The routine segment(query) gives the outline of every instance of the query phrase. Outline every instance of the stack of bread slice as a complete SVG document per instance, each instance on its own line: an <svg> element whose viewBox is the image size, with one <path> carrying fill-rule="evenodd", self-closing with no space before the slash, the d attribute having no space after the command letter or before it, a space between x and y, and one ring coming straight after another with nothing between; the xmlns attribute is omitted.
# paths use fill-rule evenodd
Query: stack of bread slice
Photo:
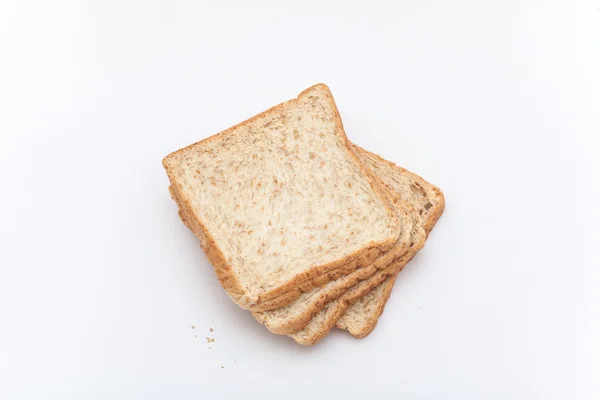
<svg viewBox="0 0 600 400"><path fill-rule="evenodd" d="M337 107L327 86L318 84L304 91L295 99L285 102L218 134L170 154L162 161L170 181L170 192L179 209L180 218L195 234L229 297L273 333L290 336L299 344L313 345L335 327L346 330L355 337L364 337L372 331L389 297L397 275L423 246L428 234L444 210L444 196L439 189L418 176L351 143L345 134Z"/></svg>

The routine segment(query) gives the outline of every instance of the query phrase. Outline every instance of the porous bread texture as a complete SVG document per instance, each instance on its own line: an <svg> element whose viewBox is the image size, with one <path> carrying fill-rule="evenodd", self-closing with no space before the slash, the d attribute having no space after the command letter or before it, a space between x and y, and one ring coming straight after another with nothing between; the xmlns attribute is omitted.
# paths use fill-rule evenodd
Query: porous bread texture
<svg viewBox="0 0 600 400"><path fill-rule="evenodd" d="M163 162L171 183L171 192L216 271L219 279L231 298L244 309L264 311L263 302L270 308L286 306L304 292L331 280L330 274L341 268L346 274L370 264L393 247L402 230L397 218L374 179L356 158L345 135L333 97L326 85L318 84L304 91L296 99L283 103L221 133L168 155Z"/></svg>
<svg viewBox="0 0 600 400"><path fill-rule="evenodd" d="M411 243L411 238L413 221L408 210L411 206L403 202L392 194L388 192L389 199L400 219L403 231L394 248L378 259L370 266L357 270L345 276L338 277L323 286L304 293L295 301L287 306L264 312L254 312L253 316L261 323L265 325L271 332L278 334L292 334L304 328L318 312L322 310L329 302L336 299L361 281L370 277L380 270L388 268L398 259L406 253Z"/></svg>
<svg viewBox="0 0 600 400"><path fill-rule="evenodd" d="M378 176L385 174L390 176L394 187L401 191L405 199L418 208L423 222L423 227L428 236L443 213L445 206L445 198L441 190L414 173L401 168L377 155L355 147L362 161ZM373 331L391 294L397 276L397 272L370 292L353 303L336 323L337 328L346 330L352 335L358 338L363 338Z"/></svg>

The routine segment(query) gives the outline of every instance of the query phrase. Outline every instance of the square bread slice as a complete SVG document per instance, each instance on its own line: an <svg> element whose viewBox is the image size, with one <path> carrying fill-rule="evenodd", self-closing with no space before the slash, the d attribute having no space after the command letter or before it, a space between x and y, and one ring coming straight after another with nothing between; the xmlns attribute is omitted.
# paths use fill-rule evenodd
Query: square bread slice
<svg viewBox="0 0 600 400"><path fill-rule="evenodd" d="M425 239L443 212L445 205L445 200L443 194L438 188L416 175L382 158L355 145L355 150L361 161L373 171L375 175L379 177L389 189L394 191L413 206L413 216L417 221L413 230L413 245L409 251L389 269L383 270L366 280L360 283L336 300L329 303L321 312L316 315L304 329L290 336L297 342L304 345L313 345L327 334L333 326L347 330L354 336L360 338L366 336L373 330L389 296L397 275L404 267L424 245Z"/></svg>
<svg viewBox="0 0 600 400"><path fill-rule="evenodd" d="M318 84L302 92L297 98L278 105L246 121L209 138L168 155L163 161L174 196L229 296L242 308L258 311L287 305L312 288L369 265L395 245L402 231L401 225L392 207L369 170L363 166L354 153L344 131L337 107L327 86Z"/></svg>

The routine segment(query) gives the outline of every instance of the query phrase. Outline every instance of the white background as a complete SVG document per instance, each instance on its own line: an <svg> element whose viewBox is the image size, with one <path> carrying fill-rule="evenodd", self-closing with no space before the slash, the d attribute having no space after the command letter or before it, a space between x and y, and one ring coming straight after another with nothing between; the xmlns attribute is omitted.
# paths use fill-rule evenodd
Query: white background
<svg viewBox="0 0 600 400"><path fill-rule="evenodd" d="M245 393L248 398L369 398L373 396L412 399L598 399L600 395L599 157L597 143L600 130L600 1L481 0L291 2L113 1L12 1L0 4L0 398L209 399ZM179 220L160 161L168 153L224 129L296 94L318 81L327 83L335 96L350 140L420 174L444 190L448 207L423 250L402 274L377 329L363 341L337 331L313 348L301 347L288 338L272 335L226 297L197 242Z"/></svg>

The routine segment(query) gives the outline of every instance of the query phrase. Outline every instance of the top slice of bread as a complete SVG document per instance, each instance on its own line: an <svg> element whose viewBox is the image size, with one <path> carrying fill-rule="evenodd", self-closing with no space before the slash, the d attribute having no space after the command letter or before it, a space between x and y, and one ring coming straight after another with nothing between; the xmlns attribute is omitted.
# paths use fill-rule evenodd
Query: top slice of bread
<svg viewBox="0 0 600 400"><path fill-rule="evenodd" d="M327 273L344 267L347 272L366 266L394 245L402 230L400 223L370 171L363 166L353 152L344 131L336 105L327 86L320 84L303 91L297 98L274 107L246 121L209 138L168 155L163 162L171 183L172 192L186 214L190 226L199 239L221 282L232 299L243 308L261 310L260 303L280 299L278 306L288 304L297 297L287 295L312 279L327 280Z"/></svg>

